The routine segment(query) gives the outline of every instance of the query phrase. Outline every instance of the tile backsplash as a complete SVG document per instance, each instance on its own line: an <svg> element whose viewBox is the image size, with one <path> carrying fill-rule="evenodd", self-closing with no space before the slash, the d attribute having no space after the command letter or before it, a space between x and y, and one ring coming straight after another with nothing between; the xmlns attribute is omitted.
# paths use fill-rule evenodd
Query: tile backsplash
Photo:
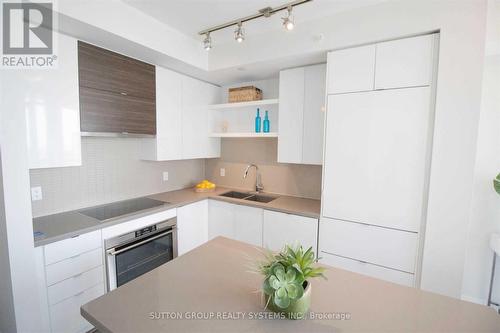
<svg viewBox="0 0 500 333"><path fill-rule="evenodd" d="M33 216L36 217L121 200L189 187L205 177L204 160L193 160L158 162L141 161L139 156L141 139L133 138L110 138L82 137L82 166L74 167L39 169L30 170L31 186L42 186L43 200L32 202ZM169 172L169 181L163 181L163 171Z"/></svg>
<svg viewBox="0 0 500 333"><path fill-rule="evenodd" d="M314 165L290 164L277 163L277 138L244 139L239 138L237 139L222 139L221 144L221 158L206 160L206 178L212 180L218 185L249 190L255 190L255 170L251 170L247 178L243 180L243 173L248 164L252 163L257 164L261 173L265 192L269 192L317 199L321 198L321 187L322 167ZM220 176L220 168L225 168L225 176Z"/></svg>

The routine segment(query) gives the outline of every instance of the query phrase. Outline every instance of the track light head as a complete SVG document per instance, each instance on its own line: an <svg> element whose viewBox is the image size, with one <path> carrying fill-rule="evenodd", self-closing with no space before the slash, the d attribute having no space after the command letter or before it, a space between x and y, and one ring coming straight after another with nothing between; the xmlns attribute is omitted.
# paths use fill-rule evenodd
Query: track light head
<svg viewBox="0 0 500 333"><path fill-rule="evenodd" d="M242 27L242 23L240 22L239 21L237 29L235 31L235 39L238 43L242 43L243 42L245 38L244 35L244 31Z"/></svg>
<svg viewBox="0 0 500 333"><path fill-rule="evenodd" d="M203 46L206 51L209 51L212 47L212 43L210 35L210 32L208 32L203 42Z"/></svg>
<svg viewBox="0 0 500 333"><path fill-rule="evenodd" d="M282 18L283 20L283 26L286 30L290 31L294 29L294 18L292 14L293 7L292 6L288 6L287 9L288 12L287 17Z"/></svg>

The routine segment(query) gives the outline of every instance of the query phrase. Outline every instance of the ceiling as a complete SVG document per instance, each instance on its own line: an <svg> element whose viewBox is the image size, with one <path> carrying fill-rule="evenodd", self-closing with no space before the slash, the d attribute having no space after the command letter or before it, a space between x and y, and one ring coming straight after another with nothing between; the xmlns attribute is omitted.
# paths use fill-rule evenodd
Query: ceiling
<svg viewBox="0 0 500 333"><path fill-rule="evenodd" d="M269 6L274 7L290 2L290 0L121 0L125 3L169 26L193 38L202 39L198 32L207 28L256 13L261 9ZM293 12L296 24L310 20L361 7L375 4L384 0L314 0L294 8ZM270 18L262 18L251 21L244 24L246 38L251 38L252 35L261 34L271 30L281 29L281 17L286 16L286 10L274 15ZM220 43L232 41L234 28L228 28L211 34L214 41Z"/></svg>

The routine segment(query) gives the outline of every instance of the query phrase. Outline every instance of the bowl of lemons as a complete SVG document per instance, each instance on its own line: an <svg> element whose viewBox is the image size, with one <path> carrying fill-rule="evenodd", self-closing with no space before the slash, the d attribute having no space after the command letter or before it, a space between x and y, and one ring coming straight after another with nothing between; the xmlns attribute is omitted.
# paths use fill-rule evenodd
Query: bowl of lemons
<svg viewBox="0 0 500 333"><path fill-rule="evenodd" d="M215 191L216 185L213 183L207 180L204 180L200 182L195 186L195 191L198 192L211 192Z"/></svg>

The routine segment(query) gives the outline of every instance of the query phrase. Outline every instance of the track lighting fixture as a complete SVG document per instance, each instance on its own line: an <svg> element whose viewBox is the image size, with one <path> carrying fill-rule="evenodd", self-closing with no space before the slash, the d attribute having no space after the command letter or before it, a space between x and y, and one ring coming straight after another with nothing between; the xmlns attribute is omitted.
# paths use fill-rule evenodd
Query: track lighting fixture
<svg viewBox="0 0 500 333"><path fill-rule="evenodd" d="M203 42L204 48L205 50L209 51L212 47L211 39L210 34L210 32L208 32L207 31L206 36Z"/></svg>
<svg viewBox="0 0 500 333"><path fill-rule="evenodd" d="M210 33L236 25L237 27L234 33L234 37L237 42L241 43L245 40L244 31L241 24L255 19L263 17L267 18L280 11L287 10L287 16L282 18L283 22L283 27L288 31L292 30L295 26L294 22L294 18L292 14L293 7L309 2L314 0L295 0L283 5L272 8L268 7L259 10L258 13L245 17L222 24L209 28L199 32L199 35L205 35L205 39L203 41L203 46L208 52L212 47L212 43Z"/></svg>
<svg viewBox="0 0 500 333"><path fill-rule="evenodd" d="M236 30L235 31L235 39L238 43L242 43L243 42L245 38L244 35L244 31L242 27L242 23L240 22L239 22Z"/></svg>
<svg viewBox="0 0 500 333"><path fill-rule="evenodd" d="M294 26L294 19L292 13L292 9L294 8L290 5L287 9L288 12L287 17L283 18L283 26L287 31L293 30Z"/></svg>

